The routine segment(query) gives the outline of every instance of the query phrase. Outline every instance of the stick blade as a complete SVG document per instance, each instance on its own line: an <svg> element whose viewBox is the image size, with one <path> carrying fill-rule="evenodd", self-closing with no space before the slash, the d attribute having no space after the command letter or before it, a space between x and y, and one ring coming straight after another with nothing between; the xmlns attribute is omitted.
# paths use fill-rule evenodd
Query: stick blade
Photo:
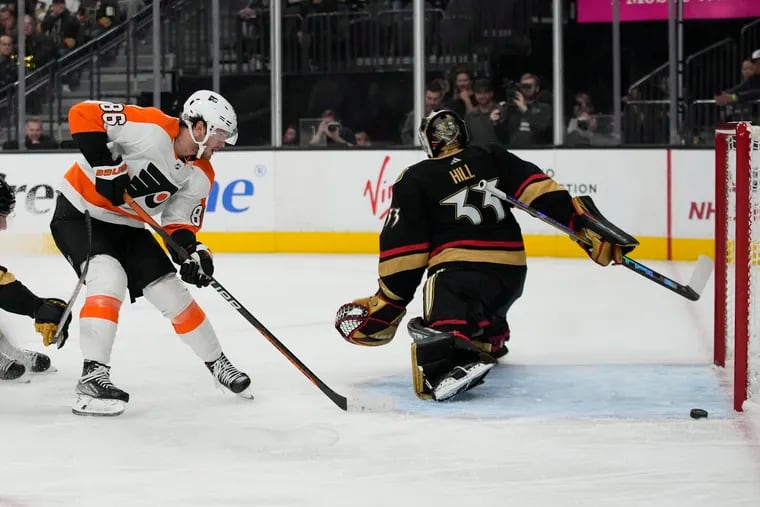
<svg viewBox="0 0 760 507"><path fill-rule="evenodd" d="M700 255L698 259L697 264L691 277L688 287L693 291L696 296L695 300L699 299L713 271L714 265L713 260L704 255Z"/></svg>

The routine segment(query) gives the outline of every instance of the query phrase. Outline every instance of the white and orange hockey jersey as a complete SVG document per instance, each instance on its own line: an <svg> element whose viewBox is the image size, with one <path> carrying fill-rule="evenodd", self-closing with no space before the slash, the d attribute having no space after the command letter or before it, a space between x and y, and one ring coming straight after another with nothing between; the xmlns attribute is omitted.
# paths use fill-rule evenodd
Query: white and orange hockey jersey
<svg viewBox="0 0 760 507"><path fill-rule="evenodd" d="M120 158L126 163L129 178L150 179L154 184L148 195L132 195L136 202L152 216L161 215L161 224L170 233L178 229L189 229L195 234L201 229L207 197L214 181L214 171L210 161L201 159L186 162L179 159L174 149L174 141L180 130L178 118L168 116L158 109L98 101L86 101L74 105L69 112L69 125L72 136L83 133L104 133L113 160ZM117 207L95 190L95 171L83 155L66 173L60 189L62 194L80 211L88 210L93 218L106 222L142 228L144 224L127 205Z"/></svg>

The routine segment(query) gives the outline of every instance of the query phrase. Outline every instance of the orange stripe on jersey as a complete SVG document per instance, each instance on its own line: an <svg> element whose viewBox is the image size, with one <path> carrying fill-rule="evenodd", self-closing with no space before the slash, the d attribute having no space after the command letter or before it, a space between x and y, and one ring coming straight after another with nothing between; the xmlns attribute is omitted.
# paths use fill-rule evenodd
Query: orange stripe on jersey
<svg viewBox="0 0 760 507"><path fill-rule="evenodd" d="M160 109L149 107L144 108L139 106L118 104L108 107L112 104L92 101L85 101L74 105L69 110L68 119L70 131L72 135L85 132L107 132L106 124L122 125L127 122L152 123L162 128L172 139L176 138L179 132L179 119L164 114Z"/></svg>
<svg viewBox="0 0 760 507"><path fill-rule="evenodd" d="M77 163L74 163L70 169L65 173L64 178L90 205L139 220L137 216L128 212L123 209L113 205L109 200L99 193L96 189L95 184L85 173Z"/></svg>
<svg viewBox="0 0 760 507"><path fill-rule="evenodd" d="M205 314L198 304L194 301L192 301L189 306L172 319L172 324L177 334L186 334L198 328L206 318Z"/></svg>
<svg viewBox="0 0 760 507"><path fill-rule="evenodd" d="M195 234L196 236L200 229L200 228L193 225L187 224L169 224L162 227L169 235L171 235L178 230L183 229L189 230Z"/></svg>
<svg viewBox="0 0 760 507"><path fill-rule="evenodd" d="M120 309L122 302L115 297L103 295L94 295L86 298L83 306L80 312L80 318L96 318L110 321L114 323L118 323Z"/></svg>

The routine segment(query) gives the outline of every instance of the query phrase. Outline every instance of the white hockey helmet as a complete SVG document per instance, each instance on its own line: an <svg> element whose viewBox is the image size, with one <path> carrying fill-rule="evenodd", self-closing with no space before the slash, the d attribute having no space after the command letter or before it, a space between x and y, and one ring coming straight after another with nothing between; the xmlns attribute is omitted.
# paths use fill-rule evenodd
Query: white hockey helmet
<svg viewBox="0 0 760 507"><path fill-rule="evenodd" d="M227 144L234 145L238 139L237 120L236 114L230 103L222 96L214 91L206 90L197 90L185 101L181 114L181 119L187 126L193 139L199 147L198 158L202 155L208 140L210 136L217 136L223 139ZM206 123L206 134L203 140L195 139L192 130L193 123L201 118Z"/></svg>

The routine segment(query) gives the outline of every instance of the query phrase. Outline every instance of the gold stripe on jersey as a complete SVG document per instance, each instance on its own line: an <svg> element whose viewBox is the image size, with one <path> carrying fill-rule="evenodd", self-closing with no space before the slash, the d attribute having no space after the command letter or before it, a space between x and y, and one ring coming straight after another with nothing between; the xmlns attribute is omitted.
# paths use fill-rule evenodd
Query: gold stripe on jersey
<svg viewBox="0 0 760 507"><path fill-rule="evenodd" d="M455 262L472 262L498 264L513 265L521 266L526 265L526 256L524 250L516 250L512 251L500 250L478 250L462 248L448 248L443 250L429 260L428 265L431 268L444 263Z"/></svg>
<svg viewBox="0 0 760 507"><path fill-rule="evenodd" d="M431 309L433 308L435 289L435 284L436 284L438 275L446 269L441 269L430 276L425 282L423 296L423 315L426 322L429 321Z"/></svg>
<svg viewBox="0 0 760 507"><path fill-rule="evenodd" d="M543 179L531 184L525 188L519 197L519 201L528 206L537 198L545 194L556 191L565 191L565 188L552 179L546 178L548 179Z"/></svg>
<svg viewBox="0 0 760 507"><path fill-rule="evenodd" d="M387 277L401 272L414 270L426 267L428 264L428 252L423 253L411 254L380 261L378 270L380 277Z"/></svg>

